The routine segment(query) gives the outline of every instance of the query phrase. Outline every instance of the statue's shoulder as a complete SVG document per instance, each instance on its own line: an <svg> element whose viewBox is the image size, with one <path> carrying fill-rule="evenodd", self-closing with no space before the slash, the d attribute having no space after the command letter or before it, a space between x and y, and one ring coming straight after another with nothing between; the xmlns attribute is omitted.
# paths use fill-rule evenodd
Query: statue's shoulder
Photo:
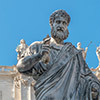
<svg viewBox="0 0 100 100"><path fill-rule="evenodd" d="M72 45L72 43L70 42L66 42L63 44L68 45Z"/></svg>
<svg viewBox="0 0 100 100"><path fill-rule="evenodd" d="M65 45L72 47L69 49L72 49L78 52L79 50L70 42L66 42Z"/></svg>
<svg viewBox="0 0 100 100"><path fill-rule="evenodd" d="M77 48L70 42L66 42L65 45L68 45L74 47L72 48Z"/></svg>

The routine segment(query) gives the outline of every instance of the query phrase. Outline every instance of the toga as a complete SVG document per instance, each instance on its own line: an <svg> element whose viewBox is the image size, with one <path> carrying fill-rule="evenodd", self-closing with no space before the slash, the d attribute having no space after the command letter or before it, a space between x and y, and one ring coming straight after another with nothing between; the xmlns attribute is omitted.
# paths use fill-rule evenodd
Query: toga
<svg viewBox="0 0 100 100"><path fill-rule="evenodd" d="M48 64L43 63L41 60L41 56L38 57L40 57L39 60L35 60L38 59L36 56L34 58L34 63L31 62L31 59L26 66L17 66L18 69L20 73L26 74L29 75L29 74L33 76L33 77L36 81L36 83L34 87L35 90L36 100L100 100L100 83L96 77L91 71L83 58L82 53L82 52L74 47L71 43L67 42L60 46L51 41L52 39L51 37L49 45L45 44L42 42L38 42L34 43L31 45L30 46L27 54L28 56L29 57L33 55L36 55L40 52L42 51L42 46L44 45L47 50L49 49L49 54L50 60ZM93 96L97 99L92 99L93 93L97 94Z"/></svg>

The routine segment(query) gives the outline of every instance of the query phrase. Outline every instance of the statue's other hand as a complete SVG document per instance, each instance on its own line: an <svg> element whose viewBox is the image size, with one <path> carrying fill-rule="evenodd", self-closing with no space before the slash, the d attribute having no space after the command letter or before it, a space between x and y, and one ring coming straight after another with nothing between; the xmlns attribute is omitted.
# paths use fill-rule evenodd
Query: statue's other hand
<svg viewBox="0 0 100 100"><path fill-rule="evenodd" d="M42 46L41 53L42 57L41 61L46 64L48 64L48 63L50 60L49 54L50 50L50 46L46 44L43 44Z"/></svg>
<svg viewBox="0 0 100 100"><path fill-rule="evenodd" d="M49 45L47 45L44 44L43 43L42 48L40 52L41 55L44 55L45 53L49 53L50 49Z"/></svg>
<svg viewBox="0 0 100 100"><path fill-rule="evenodd" d="M48 64L50 60L49 54L46 52L45 52L41 60L43 63Z"/></svg>

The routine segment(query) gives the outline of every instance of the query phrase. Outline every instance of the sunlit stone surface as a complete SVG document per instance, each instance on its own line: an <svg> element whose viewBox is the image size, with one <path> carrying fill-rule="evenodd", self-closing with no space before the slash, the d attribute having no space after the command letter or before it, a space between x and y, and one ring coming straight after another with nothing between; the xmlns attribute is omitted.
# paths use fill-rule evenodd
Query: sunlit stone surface
<svg viewBox="0 0 100 100"><path fill-rule="evenodd" d="M35 81L30 77L28 77L27 76L27 79L25 75L20 75L16 69L16 66L0 66L0 100L35 100L34 92L33 87Z"/></svg>

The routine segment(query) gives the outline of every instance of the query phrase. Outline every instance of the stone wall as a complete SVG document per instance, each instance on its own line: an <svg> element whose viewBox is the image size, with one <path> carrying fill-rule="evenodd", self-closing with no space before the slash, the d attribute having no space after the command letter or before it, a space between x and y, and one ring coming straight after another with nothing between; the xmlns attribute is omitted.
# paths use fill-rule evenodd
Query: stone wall
<svg viewBox="0 0 100 100"><path fill-rule="evenodd" d="M0 66L0 100L35 100L35 98L33 86L35 81L34 81L32 77L29 77L19 74L17 70L16 71L16 66L10 66L12 67L8 66Z"/></svg>
<svg viewBox="0 0 100 100"><path fill-rule="evenodd" d="M12 92L13 86L12 77L10 76L0 76L0 100L14 100L13 97L13 90Z"/></svg>

